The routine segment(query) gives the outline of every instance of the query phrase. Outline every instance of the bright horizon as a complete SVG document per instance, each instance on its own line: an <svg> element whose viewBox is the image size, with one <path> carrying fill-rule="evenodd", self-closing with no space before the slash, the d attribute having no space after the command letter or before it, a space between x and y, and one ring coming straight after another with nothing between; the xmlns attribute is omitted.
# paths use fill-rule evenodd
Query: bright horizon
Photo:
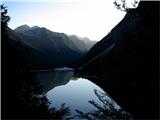
<svg viewBox="0 0 160 120"><path fill-rule="evenodd" d="M88 37L89 39L98 41L100 40L110 32L113 27L114 27L122 20L126 13L115 8L114 3L113 5L113 0L78 0L59 0L53 1L55 0L49 0L45 1L41 0L41 2L37 1L38 2L32 0L26 1L28 0L21 0L21 2L17 0L8 1L6 0L2 2L8 9L8 14L11 18L11 21L9 22L9 26L12 30L19 26L26 24L32 27L36 25L40 27L44 27L52 31L57 32L62 32L69 35L76 35L82 37Z"/></svg>

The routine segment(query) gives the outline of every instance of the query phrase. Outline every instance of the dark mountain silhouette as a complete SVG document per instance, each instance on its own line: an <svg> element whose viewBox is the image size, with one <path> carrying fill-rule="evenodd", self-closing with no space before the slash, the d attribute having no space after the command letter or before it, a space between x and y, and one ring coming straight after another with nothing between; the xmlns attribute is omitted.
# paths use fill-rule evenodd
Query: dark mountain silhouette
<svg viewBox="0 0 160 120"><path fill-rule="evenodd" d="M2 87L2 103L3 103L1 107L2 109L2 119L71 119L70 113L70 109L64 104L63 103L59 109L54 108L54 107L50 109L49 106L49 102L47 98L44 94L43 91L43 87L39 84L35 74L31 73L30 65L26 62L27 58L31 51L31 48L25 44L21 38L17 36L17 35L14 31L9 28L8 27L8 23L10 19L10 18L7 14L7 10L5 6L1 4L1 26L2 30L1 39L2 48L1 50L2 60L1 58L2 64L2 75L1 79Z"/></svg>
<svg viewBox="0 0 160 120"><path fill-rule="evenodd" d="M158 76L158 59L159 51L158 53L159 33L159 2L140 2L140 3L137 9L130 9L127 13L123 20L106 36L99 42L93 46L91 50L85 55L81 62L80 66L80 72L78 72L82 74L97 75L103 80L99 81L93 80L98 84L106 90L119 104L123 108L127 111L131 113L135 118L158 118L159 116L158 106L159 106L159 91L158 87L159 83Z"/></svg>
<svg viewBox="0 0 160 120"><path fill-rule="evenodd" d="M42 28L37 26L30 27L27 25L23 25L18 27L14 30L15 32L14 34L18 35L18 36L23 43L33 49L29 57L30 64L31 62L33 66L53 66L58 67L68 65L72 65L86 53L95 43L95 41L90 41L88 38L85 42L86 38L80 38L74 35L70 36L66 35L67 34L61 33L53 32L43 27Z"/></svg>

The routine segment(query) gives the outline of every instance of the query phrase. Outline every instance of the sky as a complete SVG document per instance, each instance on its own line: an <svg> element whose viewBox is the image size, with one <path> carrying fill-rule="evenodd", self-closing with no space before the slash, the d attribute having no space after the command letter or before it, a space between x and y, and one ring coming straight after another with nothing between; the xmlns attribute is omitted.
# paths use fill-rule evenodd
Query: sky
<svg viewBox="0 0 160 120"><path fill-rule="evenodd" d="M98 41L100 40L110 32L113 27L114 27L122 20L126 13L115 8L114 3L113 5L113 0L3 0L2 3L7 6L8 10L8 14L11 18L11 21L9 22L9 26L11 29L15 29L17 27L21 25L26 24L30 26L34 26L36 25L40 27L45 27L50 30L56 32L61 32L65 33L69 35L77 35L81 37L88 37L89 39Z"/></svg>

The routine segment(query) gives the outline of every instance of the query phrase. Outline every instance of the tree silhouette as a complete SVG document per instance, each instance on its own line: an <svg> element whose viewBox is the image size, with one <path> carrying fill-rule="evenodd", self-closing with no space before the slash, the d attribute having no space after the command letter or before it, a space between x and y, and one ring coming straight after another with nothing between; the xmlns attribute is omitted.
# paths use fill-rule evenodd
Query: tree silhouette
<svg viewBox="0 0 160 120"><path fill-rule="evenodd" d="M6 24L7 25L10 20L10 18L7 14L7 9L5 8L8 8L3 5L1 5L1 22Z"/></svg>
<svg viewBox="0 0 160 120"><path fill-rule="evenodd" d="M79 110L76 110L77 114L78 113L77 117L83 119L84 119L84 118L89 120L102 119L110 120L113 119L126 119L131 120L133 119L131 115L127 112L125 111L121 108L116 108L114 102L115 101L111 98L108 99L107 95L108 97L109 95L103 92L99 91L95 89L94 92L95 94L102 104L103 105L101 105L93 100L89 101L89 103L93 105L97 110L93 111L94 112L89 112L85 113Z"/></svg>
<svg viewBox="0 0 160 120"><path fill-rule="evenodd" d="M60 109L57 110L56 108L51 108L51 114L53 119L64 119L67 120L72 119L75 117L71 117L71 113L69 107L66 107L65 104L66 103L62 104L61 105Z"/></svg>
<svg viewBox="0 0 160 120"><path fill-rule="evenodd" d="M3 5L1 5L1 23L2 27L1 25L3 31L4 29L5 31L5 27L9 24L8 23L10 20L10 18L7 14L7 7L6 7Z"/></svg>
<svg viewBox="0 0 160 120"><path fill-rule="evenodd" d="M121 0L117 1L119 0L114 0L114 2L113 2L116 8L122 11L128 12L129 10L130 9L131 9L129 5L128 7L127 0ZM136 8L139 3L139 1L138 0L134 0L131 4L132 4L132 8Z"/></svg>

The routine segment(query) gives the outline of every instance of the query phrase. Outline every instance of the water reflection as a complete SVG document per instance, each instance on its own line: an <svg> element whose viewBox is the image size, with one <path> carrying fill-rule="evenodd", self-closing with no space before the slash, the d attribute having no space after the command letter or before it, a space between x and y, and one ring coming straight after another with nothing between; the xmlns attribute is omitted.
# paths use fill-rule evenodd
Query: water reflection
<svg viewBox="0 0 160 120"><path fill-rule="evenodd" d="M71 111L74 116L76 113L75 109L79 109L83 111L89 111L95 109L93 106L88 103L88 101L94 98L94 99L98 100L95 95L93 91L93 89L100 89L99 87L93 84L93 83L86 79L80 78L76 80L72 78L66 85L57 87L53 89L47 93L47 97L51 103L50 107L54 107L52 106L59 107L62 103L66 103L67 106L69 106Z"/></svg>
<svg viewBox="0 0 160 120"><path fill-rule="evenodd" d="M37 79L38 77L39 82L44 88L44 92L46 92L46 93L50 90L57 86L59 86L67 84L70 80L74 73L73 71L67 71L69 72L64 71L60 71L52 70L54 71L46 72L42 72L37 74Z"/></svg>
<svg viewBox="0 0 160 120"><path fill-rule="evenodd" d="M98 110L94 103L95 103L103 108L104 104L100 98L96 96L99 95L94 91L99 91L100 93L104 93L103 96L108 103L106 106L108 106L107 110L110 108L109 105L113 105L112 106L115 110L119 110L120 108L109 96L109 95L104 92L101 88L87 79L83 78L77 78L73 76L73 71L59 71L53 70L55 71L42 73L37 74L37 76L40 82L45 88L46 95L50 103L49 108L52 109L52 108L56 109L60 109L64 103L69 108L71 115L72 116L77 117L83 115L82 113L86 113L86 114L90 112L94 112ZM109 109L112 110L114 109Z"/></svg>

